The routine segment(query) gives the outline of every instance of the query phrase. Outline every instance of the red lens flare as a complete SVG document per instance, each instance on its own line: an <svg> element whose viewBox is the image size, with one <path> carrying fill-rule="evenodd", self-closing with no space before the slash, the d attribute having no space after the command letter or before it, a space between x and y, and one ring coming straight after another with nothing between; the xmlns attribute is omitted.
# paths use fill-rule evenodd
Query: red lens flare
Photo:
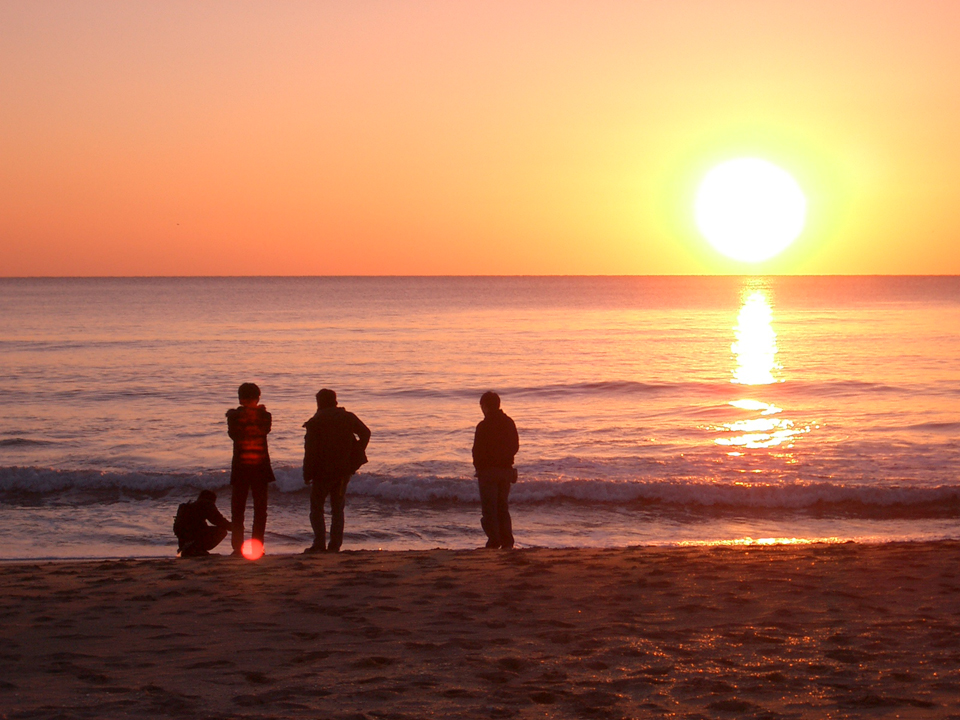
<svg viewBox="0 0 960 720"><path fill-rule="evenodd" d="M249 539L244 542L241 549L242 555L247 559L253 561L257 560L264 554L263 545L258 539Z"/></svg>

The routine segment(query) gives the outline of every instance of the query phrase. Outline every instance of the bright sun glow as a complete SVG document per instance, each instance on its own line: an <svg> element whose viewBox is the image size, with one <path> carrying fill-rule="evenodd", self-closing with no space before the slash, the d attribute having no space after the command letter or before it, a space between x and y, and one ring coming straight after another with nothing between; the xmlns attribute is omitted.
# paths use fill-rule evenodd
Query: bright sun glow
<svg viewBox="0 0 960 720"><path fill-rule="evenodd" d="M756 262L768 259L778 254L797 238L804 226L806 213L806 199L799 185L787 172L767 161L756 158L742 158L724 162L707 173L699 188L695 205L696 222L701 232L711 245L722 254L739 261Z"/></svg>

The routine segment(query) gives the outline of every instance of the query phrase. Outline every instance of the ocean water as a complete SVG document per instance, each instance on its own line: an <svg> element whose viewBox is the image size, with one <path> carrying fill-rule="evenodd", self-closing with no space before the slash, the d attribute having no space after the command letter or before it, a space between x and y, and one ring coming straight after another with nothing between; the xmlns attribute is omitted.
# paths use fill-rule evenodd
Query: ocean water
<svg viewBox="0 0 960 720"><path fill-rule="evenodd" d="M316 278L0 279L0 380L6 412L0 413L0 558L150 556L174 553L171 525L176 506L205 487L219 491L221 509L229 509L228 471L231 453L224 415L242 381L257 381L275 421L269 444L278 481L272 489L266 552L297 552L309 543L308 497L300 476L304 421L313 414L315 391L327 386L373 430L368 462L349 486L345 548L421 549L479 547L483 541L469 450L483 390L495 389L521 432L520 481L512 490L512 505L518 545L555 547L654 544L909 540L960 537L960 278L956 277L718 277L512 278Z"/></svg>

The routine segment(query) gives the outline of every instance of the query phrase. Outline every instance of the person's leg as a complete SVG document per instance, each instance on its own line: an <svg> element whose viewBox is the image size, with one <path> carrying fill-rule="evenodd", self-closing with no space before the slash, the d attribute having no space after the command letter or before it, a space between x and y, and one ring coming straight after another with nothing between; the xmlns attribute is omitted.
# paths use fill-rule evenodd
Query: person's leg
<svg viewBox="0 0 960 720"><path fill-rule="evenodd" d="M253 498L254 514L251 537L263 544L267 519L268 491L269 484L263 480L252 483L251 487Z"/></svg>
<svg viewBox="0 0 960 720"><path fill-rule="evenodd" d="M210 526L205 529L201 538L198 544L202 548L204 552L208 552L213 549L223 541L227 534L227 529L218 527Z"/></svg>
<svg viewBox="0 0 960 720"><path fill-rule="evenodd" d="M338 481L332 486L330 494L331 518L331 522L330 541L328 546L328 550L335 552L339 551L343 540L344 524L345 491L349 478L345 478Z"/></svg>
<svg viewBox="0 0 960 720"><path fill-rule="evenodd" d="M310 522L314 535L314 541L311 549L322 550L326 550L326 531L324 517L324 504L326 495L324 485L319 479L314 479L311 488Z"/></svg>
<svg viewBox="0 0 960 720"><path fill-rule="evenodd" d="M505 549L512 548L514 544L514 538L512 532L512 520L509 511L508 500L511 487L511 482L507 479L498 481L497 508L496 512L498 521L500 547Z"/></svg>
<svg viewBox="0 0 960 720"><path fill-rule="evenodd" d="M497 502L498 490L496 481L479 477L478 481L481 505L481 525L488 539L486 548L496 548L500 546L499 531L497 512Z"/></svg>
<svg viewBox="0 0 960 720"><path fill-rule="evenodd" d="M180 541L178 550L180 557L184 558L189 557L193 557L202 554L200 540L194 536L185 536Z"/></svg>
<svg viewBox="0 0 960 720"><path fill-rule="evenodd" d="M249 482L245 480L238 480L232 485L231 508L231 512L233 525L231 542L234 552L239 554L243 545L244 533L244 519L246 502L249 488Z"/></svg>

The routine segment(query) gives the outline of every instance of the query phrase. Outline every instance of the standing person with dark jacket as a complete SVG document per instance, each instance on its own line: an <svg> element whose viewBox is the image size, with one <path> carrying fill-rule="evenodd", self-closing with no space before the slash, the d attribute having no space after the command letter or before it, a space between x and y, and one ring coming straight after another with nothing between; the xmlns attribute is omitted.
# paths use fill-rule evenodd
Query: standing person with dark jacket
<svg viewBox="0 0 960 720"><path fill-rule="evenodd" d="M272 427L272 416L260 402L260 388L255 383L243 383L238 390L240 406L226 412L229 436L234 442L231 475L232 496L231 503L233 527L232 539L233 555L240 555L243 544L245 508L248 494L252 494L254 515L251 537L263 546L267 514L268 484L275 481L268 452L267 437Z"/></svg>
<svg viewBox="0 0 960 720"><path fill-rule="evenodd" d="M225 538L232 525L219 511L216 505L216 495L213 491L204 489L200 492L197 500L180 504L174 523L174 532L178 540L178 552L181 557L190 557L205 556Z"/></svg>
<svg viewBox="0 0 960 720"><path fill-rule="evenodd" d="M515 422L500 409L500 397L490 390L480 397L480 405L484 418L477 426L472 450L473 460L478 480L481 503L481 525L488 539L486 548L512 548L514 544L508 501L511 484L517 481L517 473L513 466L515 456L520 446Z"/></svg>
<svg viewBox="0 0 960 720"><path fill-rule="evenodd" d="M327 551L337 552L343 543L345 494L350 477L367 461L365 452L371 436L370 430L356 415L337 405L336 392L325 388L320 390L316 396L318 410L314 416L303 425L306 429L303 474L305 484L312 484L310 519L315 538L313 544L303 552L308 553ZM327 545L324 515L324 505L328 495L330 499L331 517L330 539Z"/></svg>

